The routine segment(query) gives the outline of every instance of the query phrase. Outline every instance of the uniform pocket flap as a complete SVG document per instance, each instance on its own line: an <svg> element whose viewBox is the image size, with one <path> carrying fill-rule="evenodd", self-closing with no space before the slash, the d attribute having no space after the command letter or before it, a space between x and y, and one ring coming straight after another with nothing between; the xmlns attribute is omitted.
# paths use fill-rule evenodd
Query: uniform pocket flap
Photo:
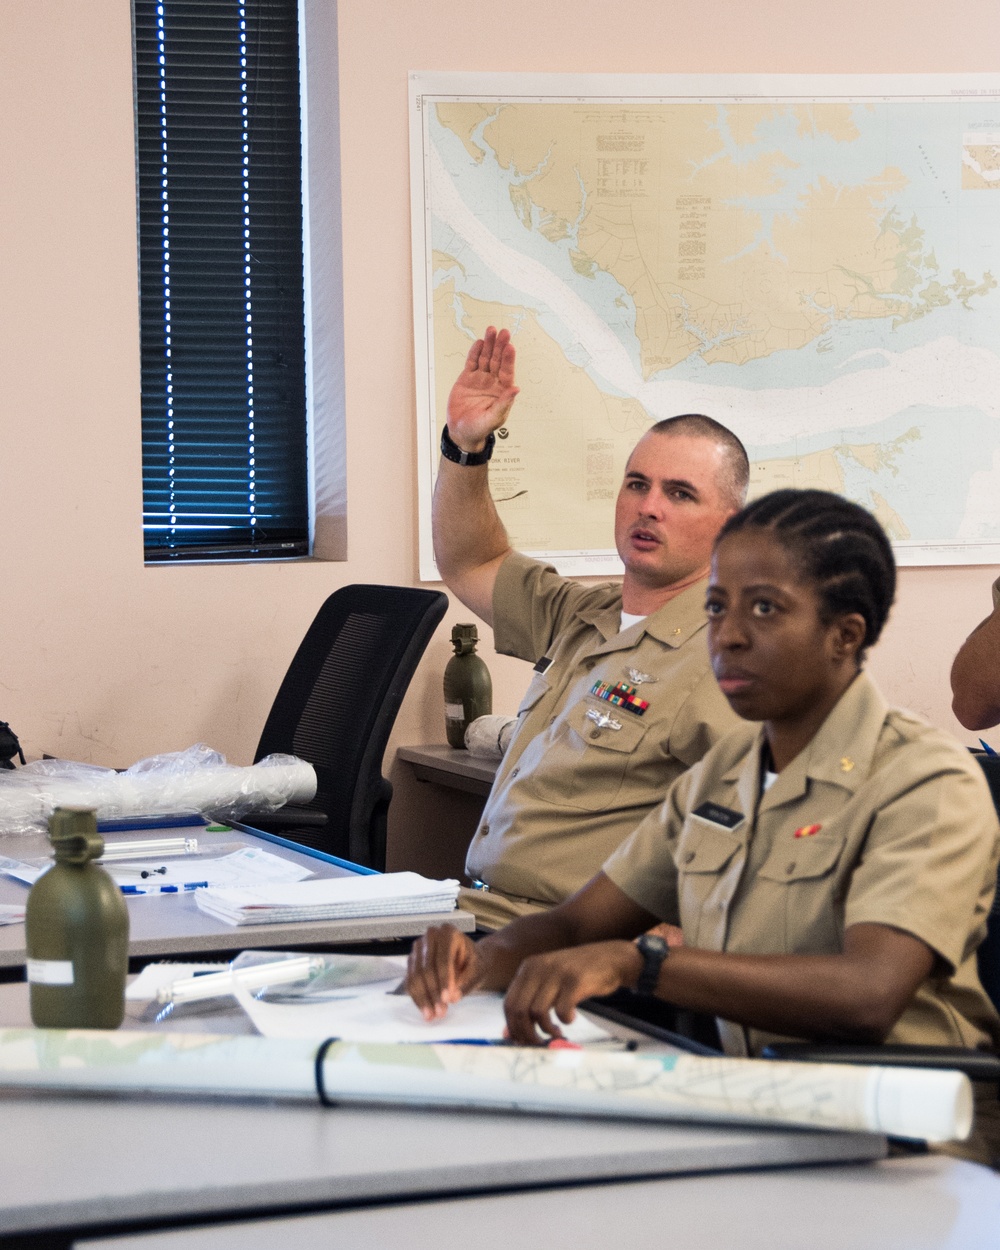
<svg viewBox="0 0 1000 1250"><path fill-rule="evenodd" d="M738 849L742 846L742 842L724 829L711 825L697 817L692 817L688 826L678 845L676 860L678 871L685 873L718 873L723 869Z"/></svg>
<svg viewBox="0 0 1000 1250"><path fill-rule="evenodd" d="M758 872L758 876L772 881L791 882L824 876L831 871L839 859L844 847L844 838L815 835L785 842L774 848Z"/></svg>
<svg viewBox="0 0 1000 1250"><path fill-rule="evenodd" d="M568 713L565 721L589 745L620 753L631 754L642 740L647 727L646 723L634 714L605 702L596 699L583 701Z"/></svg>

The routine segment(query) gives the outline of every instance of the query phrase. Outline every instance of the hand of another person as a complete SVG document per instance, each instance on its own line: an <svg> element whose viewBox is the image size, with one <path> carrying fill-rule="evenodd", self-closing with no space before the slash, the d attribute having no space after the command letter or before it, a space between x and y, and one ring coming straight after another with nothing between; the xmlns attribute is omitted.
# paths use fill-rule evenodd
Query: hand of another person
<svg viewBox="0 0 1000 1250"><path fill-rule="evenodd" d="M405 988L427 1021L444 1017L449 1004L456 1003L477 984L481 974L481 963L474 943L451 925L446 924L429 928L426 933L415 941L411 949L405 982Z"/></svg>
<svg viewBox="0 0 1000 1250"><path fill-rule="evenodd" d="M575 1006L586 998L608 994L625 985L634 985L640 974L643 959L633 942L611 941L591 944L529 957L522 962L505 998L505 1010L510 1040L518 1045L539 1045L564 1034L552 1018L551 1012L564 1024L570 1024L576 1016Z"/></svg>
<svg viewBox="0 0 1000 1250"><path fill-rule="evenodd" d="M648 930L649 934L661 937L666 941L669 947L674 948L680 947L684 945L683 931L680 927L664 922L655 926Z"/></svg>
<svg viewBox="0 0 1000 1250"><path fill-rule="evenodd" d="M473 452L482 449L489 434L503 424L518 392L514 382L515 349L510 343L510 332L504 328L498 332L492 326L487 329L484 339L477 341L470 350L463 370L456 381L449 396L447 414L449 432L452 439L462 450Z"/></svg>

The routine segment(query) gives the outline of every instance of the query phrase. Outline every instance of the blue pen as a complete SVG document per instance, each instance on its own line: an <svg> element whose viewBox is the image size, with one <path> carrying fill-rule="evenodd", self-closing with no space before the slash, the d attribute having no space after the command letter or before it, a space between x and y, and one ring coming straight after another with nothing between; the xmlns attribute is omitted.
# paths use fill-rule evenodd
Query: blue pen
<svg viewBox="0 0 1000 1250"><path fill-rule="evenodd" d="M989 756L996 757L998 753L984 740L980 736L979 741L985 753Z"/></svg>
<svg viewBox="0 0 1000 1250"><path fill-rule="evenodd" d="M119 886L122 894L132 896L141 896L168 893L176 893L184 891L190 891L200 888L207 888L209 883L205 881L200 882L186 883L182 886L174 885L125 885Z"/></svg>

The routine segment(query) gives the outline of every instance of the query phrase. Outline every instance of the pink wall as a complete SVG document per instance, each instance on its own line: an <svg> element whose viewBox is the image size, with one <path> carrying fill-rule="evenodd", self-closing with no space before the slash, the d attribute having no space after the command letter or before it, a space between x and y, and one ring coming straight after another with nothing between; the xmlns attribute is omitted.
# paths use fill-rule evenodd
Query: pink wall
<svg viewBox="0 0 1000 1250"><path fill-rule="evenodd" d="M638 0L619 8L589 0L566 4L511 0L492 10L452 0L340 0L349 504L348 562L160 569L142 566L130 20L126 0L5 0L0 7L0 392L0 604L6 641L0 661L0 715L22 733L26 747L114 765L204 739L238 761L248 760L286 661L325 594L348 581L415 582L416 524L406 90L409 69L623 72L868 72L990 71L1000 39L1000 5L978 0L955 7L923 0L881 5L719 0L715 5ZM905 570L894 620L870 665L891 698L951 727L946 669L961 639L987 611L994 568ZM439 632L404 706L397 740L440 740L439 688L449 622L469 615L457 608ZM524 665L492 659L498 710L513 708L527 679Z"/></svg>

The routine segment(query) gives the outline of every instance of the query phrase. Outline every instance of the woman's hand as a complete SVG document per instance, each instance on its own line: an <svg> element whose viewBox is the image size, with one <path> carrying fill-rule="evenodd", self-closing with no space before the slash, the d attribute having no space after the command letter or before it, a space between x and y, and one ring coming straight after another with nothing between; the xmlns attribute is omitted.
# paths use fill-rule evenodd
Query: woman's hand
<svg viewBox="0 0 1000 1250"><path fill-rule="evenodd" d="M506 994L505 1010L510 1040L519 1045L540 1045L551 1038L562 1037L562 1031L552 1018L551 1012L564 1024L570 1024L576 1016L576 1005L586 998L608 994L623 986L635 986L642 968L642 958L634 943L627 941L606 941L529 957L523 961Z"/></svg>
<svg viewBox="0 0 1000 1250"><path fill-rule="evenodd" d="M427 1021L443 1018L449 1005L457 1002L478 984L482 974L481 962L474 943L450 924L430 927L412 946L407 969L405 988Z"/></svg>

